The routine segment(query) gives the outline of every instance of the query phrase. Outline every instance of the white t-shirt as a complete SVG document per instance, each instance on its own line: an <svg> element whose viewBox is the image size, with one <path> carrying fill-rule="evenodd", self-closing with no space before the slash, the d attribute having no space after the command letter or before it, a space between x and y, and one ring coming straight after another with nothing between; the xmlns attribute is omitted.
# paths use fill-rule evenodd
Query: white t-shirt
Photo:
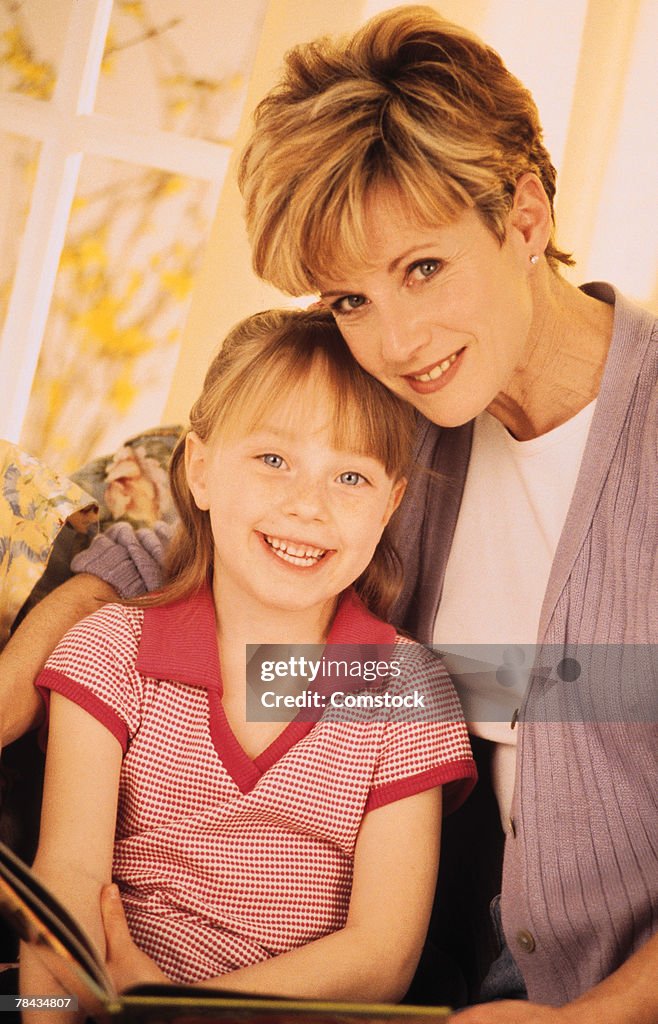
<svg viewBox="0 0 658 1024"><path fill-rule="evenodd" d="M522 699L532 662L542 604L555 552L572 497L595 406L594 401L565 423L531 441L516 441L499 421L485 411L475 419L472 451L455 534L447 566L442 597L435 624L434 643L447 652L446 661L460 694L471 733L496 742L491 769L504 829L508 828L516 759L516 734L510 723Z"/></svg>

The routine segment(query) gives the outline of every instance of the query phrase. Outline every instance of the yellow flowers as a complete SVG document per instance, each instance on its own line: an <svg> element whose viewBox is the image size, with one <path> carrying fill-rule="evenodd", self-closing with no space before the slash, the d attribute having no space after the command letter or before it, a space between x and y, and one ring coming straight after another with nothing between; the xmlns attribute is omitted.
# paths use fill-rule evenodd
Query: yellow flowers
<svg viewBox="0 0 658 1024"><path fill-rule="evenodd" d="M19 25L15 25L3 32L0 38L5 45L5 49L0 55L0 61L8 66L15 74L18 80L13 90L38 99L49 99L52 94L55 82L55 74L52 65L47 62L41 62L34 59L31 49L27 44Z"/></svg>
<svg viewBox="0 0 658 1024"><path fill-rule="evenodd" d="M162 286L180 302L190 294L194 281L192 274L187 270L183 269L181 270L166 270L162 272L160 279Z"/></svg>
<svg viewBox="0 0 658 1024"><path fill-rule="evenodd" d="M107 252L105 244L105 232L99 232L94 235L83 236L76 247L80 266L85 269L95 266L103 267L107 266Z"/></svg>
<svg viewBox="0 0 658 1024"><path fill-rule="evenodd" d="M174 195L180 192L185 188L187 184L186 180L179 175L171 174L172 175L167 175L160 189L160 195L167 196Z"/></svg>
<svg viewBox="0 0 658 1024"><path fill-rule="evenodd" d="M132 424L139 406L158 408L153 396L166 391L214 202L214 189L204 182L147 165L85 153L74 199L21 443L66 472L81 465L113 442L111 433L123 419ZM184 1L165 5L157 0L114 0L95 111L181 134L212 137L234 123L233 109L243 82L240 72L231 70L222 77L210 61L201 69L195 55L205 33ZM4 15L0 32L0 62L8 87L46 100L53 93L59 64L49 65L53 49L36 24L38 4L0 0ZM0 322L9 291L0 281ZM199 35L199 42L189 47L193 31ZM15 177L25 177L25 163Z"/></svg>
<svg viewBox="0 0 658 1024"><path fill-rule="evenodd" d="M102 229L92 233L82 235L74 244L69 244L64 247L60 260L60 270L71 269L75 274L75 288L81 293L94 293L103 287L105 280L105 274L108 264L108 256L106 244L106 230Z"/></svg>
<svg viewBox="0 0 658 1024"><path fill-rule="evenodd" d="M109 392L109 399L113 407L121 414L125 414L132 406L138 394L137 389L130 375L131 365L126 365L124 372L114 382Z"/></svg>
<svg viewBox="0 0 658 1024"><path fill-rule="evenodd" d="M120 0L119 4L119 8L122 13L129 15L140 21L144 21L145 15L144 6L142 0Z"/></svg>
<svg viewBox="0 0 658 1024"><path fill-rule="evenodd" d="M6 641L14 618L45 569L53 544L65 521L84 508L90 511L90 519L97 519L97 509L92 498L70 481L60 477L48 468L14 446L0 439L0 650Z"/></svg>
<svg viewBox="0 0 658 1024"><path fill-rule="evenodd" d="M60 376L49 379L47 391L48 414L51 419L55 420L62 410L66 397L66 383Z"/></svg>
<svg viewBox="0 0 658 1024"><path fill-rule="evenodd" d="M121 325L121 314L125 312L122 301L110 294L105 294L82 312L72 318L72 326L81 330L83 335L81 345L82 351L95 351L96 355L115 358L119 357L133 359L151 350L154 344L152 340L139 326Z"/></svg>

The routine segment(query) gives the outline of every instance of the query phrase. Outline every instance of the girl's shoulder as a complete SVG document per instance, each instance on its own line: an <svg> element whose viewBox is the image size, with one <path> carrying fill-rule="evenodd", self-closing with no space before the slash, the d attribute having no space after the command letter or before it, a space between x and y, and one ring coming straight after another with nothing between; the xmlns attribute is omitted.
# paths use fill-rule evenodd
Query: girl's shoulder
<svg viewBox="0 0 658 1024"><path fill-rule="evenodd" d="M124 751L141 723L149 692L149 683L141 675L137 667L144 613L142 609L117 603L106 605L79 622L64 637L50 656L35 685L44 693L55 691L80 706L109 729L119 741Z"/></svg>
<svg viewBox="0 0 658 1024"><path fill-rule="evenodd" d="M396 689L411 690L418 695L417 700L424 711L431 709L442 720L446 718L461 720L463 717L461 705L449 673L439 652L431 646L423 644L406 635L398 633L394 642L391 662Z"/></svg>
<svg viewBox="0 0 658 1024"><path fill-rule="evenodd" d="M119 637L124 636L132 636L139 640L144 620L144 608L120 602L113 602L104 605L96 611L90 614L80 621L72 630L88 634L100 634Z"/></svg>
<svg viewBox="0 0 658 1024"><path fill-rule="evenodd" d="M439 651L434 646L421 643L407 634L396 630L394 645L394 651L408 663L433 669L435 671L447 672Z"/></svg>
<svg viewBox="0 0 658 1024"><path fill-rule="evenodd" d="M48 661L49 666L69 657L94 659L98 663L108 659L125 663L135 662L141 638L144 615L143 609L116 602L104 605L96 611L85 617L69 630L60 642Z"/></svg>

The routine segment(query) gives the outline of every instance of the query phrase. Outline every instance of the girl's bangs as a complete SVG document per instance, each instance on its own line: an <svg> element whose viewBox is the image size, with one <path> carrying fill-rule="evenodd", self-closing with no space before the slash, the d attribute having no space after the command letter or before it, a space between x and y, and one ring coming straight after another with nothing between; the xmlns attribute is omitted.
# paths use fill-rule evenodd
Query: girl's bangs
<svg viewBox="0 0 658 1024"><path fill-rule="evenodd" d="M278 352L275 359L267 359L256 370L252 367L234 383L233 395L228 396L216 428L225 438L254 433L263 428L275 412L277 424L290 432L303 435L308 431L308 411L324 407L331 427L331 444L337 450L367 455L381 462L389 475L396 477L406 471L405 459L395 426L394 399L354 364L330 359L321 351L310 346L306 349L290 349Z"/></svg>

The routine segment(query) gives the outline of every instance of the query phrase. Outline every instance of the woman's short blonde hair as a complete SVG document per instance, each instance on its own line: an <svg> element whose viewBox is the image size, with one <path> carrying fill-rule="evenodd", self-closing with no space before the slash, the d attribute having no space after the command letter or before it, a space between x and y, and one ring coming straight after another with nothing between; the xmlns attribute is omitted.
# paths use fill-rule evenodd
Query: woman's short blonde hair
<svg viewBox="0 0 658 1024"><path fill-rule="evenodd" d="M468 208L474 208L501 243L518 179L528 171L538 175L553 209L557 175L544 146L537 108L528 90L507 70L498 54L468 31L441 18L428 6L394 8L372 19L346 42L326 38L293 49L287 56L282 80L257 107L253 132L242 158L239 176L256 273L284 291L299 295L316 290L316 278L335 274L367 259L368 250L363 221L367 198L377 187L394 185L414 218L427 226L447 223ZM551 239L545 254L551 264L573 262Z"/></svg>

